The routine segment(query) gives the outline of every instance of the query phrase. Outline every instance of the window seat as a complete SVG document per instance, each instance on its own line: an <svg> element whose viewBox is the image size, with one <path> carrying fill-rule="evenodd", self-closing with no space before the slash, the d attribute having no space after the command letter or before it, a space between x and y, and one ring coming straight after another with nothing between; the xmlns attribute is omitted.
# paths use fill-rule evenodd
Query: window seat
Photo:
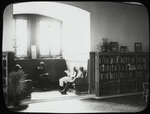
<svg viewBox="0 0 150 114"><path fill-rule="evenodd" d="M46 72L50 73L50 77L49 75L48 78L50 81L51 82L57 83L58 84L59 79L64 76L65 76L64 70L66 70L67 69L66 62L64 59L22 59L20 60L16 59L15 62L16 60L16 64L20 64L25 72L25 73L29 75L28 76L27 78L32 80L33 81L34 81L33 77L34 71L37 66L40 62L41 61L43 61L45 64L45 72Z"/></svg>

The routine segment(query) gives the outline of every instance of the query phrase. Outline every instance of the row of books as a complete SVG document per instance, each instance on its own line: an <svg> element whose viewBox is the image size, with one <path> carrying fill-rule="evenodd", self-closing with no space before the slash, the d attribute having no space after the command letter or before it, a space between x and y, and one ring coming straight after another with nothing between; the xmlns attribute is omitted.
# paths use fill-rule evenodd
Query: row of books
<svg viewBox="0 0 150 114"><path fill-rule="evenodd" d="M119 88L119 82L111 82L107 83L104 83L100 84L100 90L106 91L105 90L107 91L108 90L118 90Z"/></svg>
<svg viewBox="0 0 150 114"><path fill-rule="evenodd" d="M3 60L2 62L2 66L6 66L6 60Z"/></svg>
<svg viewBox="0 0 150 114"><path fill-rule="evenodd" d="M110 64L119 63L119 56L109 57L104 56L100 56L99 59L99 63L102 64Z"/></svg>
<svg viewBox="0 0 150 114"><path fill-rule="evenodd" d="M129 64L124 64L116 65L112 65L104 64L99 66L99 70L100 72L105 71L124 71L137 70L135 69L140 70L144 70L145 68L145 70L149 69L149 64L147 63L143 63L145 64L140 64L134 65L134 69L132 68L131 67ZM132 66L133 68L133 65Z"/></svg>
<svg viewBox="0 0 150 114"><path fill-rule="evenodd" d="M99 66L99 70L100 72L103 71L118 71L118 65L103 65L105 64Z"/></svg>
<svg viewBox="0 0 150 114"><path fill-rule="evenodd" d="M119 77L122 78L130 78L134 77L134 72L132 71L130 72L119 72Z"/></svg>
<svg viewBox="0 0 150 114"><path fill-rule="evenodd" d="M104 56L100 56L99 59L99 63L102 64L109 64L120 63L124 64L131 63L137 63L135 62L140 63L148 62L148 58L146 57L137 57L137 60L136 57L128 56L123 57L125 56L116 56L110 57Z"/></svg>
<svg viewBox="0 0 150 114"><path fill-rule="evenodd" d="M135 90L137 87L138 85L138 88L142 88L142 82L140 81L139 80L136 84L136 81L126 81L122 82L111 82L107 83L109 82L104 83L100 83L99 88L101 93L101 91L117 90L121 89L122 90Z"/></svg>
<svg viewBox="0 0 150 114"><path fill-rule="evenodd" d="M3 82L3 85L6 85L6 77L3 77L3 81L2 79Z"/></svg>
<svg viewBox="0 0 150 114"><path fill-rule="evenodd" d="M143 72L141 71L136 71L136 77L142 77L143 76Z"/></svg>
<svg viewBox="0 0 150 114"><path fill-rule="evenodd" d="M118 75L118 73L116 72L111 72L107 73L100 73L100 77L101 81L103 79L114 79L119 78Z"/></svg>
<svg viewBox="0 0 150 114"><path fill-rule="evenodd" d="M6 67L7 69L6 62L6 58L7 60L6 56L2 56L2 80L3 86L6 86L6 70L7 72Z"/></svg>
<svg viewBox="0 0 150 114"><path fill-rule="evenodd" d="M145 64L137 64L137 70L149 69L149 67L148 63L143 63Z"/></svg>
<svg viewBox="0 0 150 114"><path fill-rule="evenodd" d="M123 65L119 65L118 68L119 71L124 71L129 70L129 65L127 64Z"/></svg>
<svg viewBox="0 0 150 114"><path fill-rule="evenodd" d="M137 63L141 63L148 62L148 58L146 57L137 57Z"/></svg>
<svg viewBox="0 0 150 114"><path fill-rule="evenodd" d="M120 83L121 89L129 89L127 90L131 89L135 89L136 87L136 82L134 81L128 81L126 82L122 82Z"/></svg>
<svg viewBox="0 0 150 114"><path fill-rule="evenodd" d="M102 80L105 79L111 79L124 78L133 78L134 76L139 77L143 77L143 72L145 71L139 71L133 72L135 71L132 71L128 72L110 72L100 73L99 77L100 76L99 78Z"/></svg>
<svg viewBox="0 0 150 114"><path fill-rule="evenodd" d="M120 57L120 63L126 64L129 63L135 63L136 61L135 57Z"/></svg>
<svg viewBox="0 0 150 114"><path fill-rule="evenodd" d="M6 75L6 68L4 67L2 67L2 74L5 75Z"/></svg>
<svg viewBox="0 0 150 114"><path fill-rule="evenodd" d="M118 72L120 73L116 72L112 72L104 73L100 73L100 77L99 77L101 80L106 79L111 79L124 78L130 78L134 77L135 72L131 71L129 72Z"/></svg>
<svg viewBox="0 0 150 114"><path fill-rule="evenodd" d="M2 66L5 66L6 64L6 57L4 55L2 58Z"/></svg>

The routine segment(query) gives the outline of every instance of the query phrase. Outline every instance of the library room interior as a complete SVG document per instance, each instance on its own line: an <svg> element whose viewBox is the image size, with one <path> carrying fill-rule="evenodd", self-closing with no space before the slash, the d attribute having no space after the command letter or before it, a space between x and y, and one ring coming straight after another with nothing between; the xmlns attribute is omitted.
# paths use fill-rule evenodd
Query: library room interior
<svg viewBox="0 0 150 114"><path fill-rule="evenodd" d="M148 12L146 6L138 2L97 2L79 2L59 1L55 2L45 1L46 2L40 1L36 2L19 2L8 4L5 8L3 13L2 50L2 80L3 84L2 93L4 106L7 111L20 112L72 113L119 112L137 112L146 111L149 100L149 21Z"/></svg>

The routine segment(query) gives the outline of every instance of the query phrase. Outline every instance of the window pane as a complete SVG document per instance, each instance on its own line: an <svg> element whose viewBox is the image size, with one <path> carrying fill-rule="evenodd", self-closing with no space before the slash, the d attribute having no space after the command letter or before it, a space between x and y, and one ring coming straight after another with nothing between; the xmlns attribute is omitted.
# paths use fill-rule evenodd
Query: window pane
<svg viewBox="0 0 150 114"><path fill-rule="evenodd" d="M28 37L27 28L27 20L20 19L16 19L14 25L15 29L14 27L15 33L14 35L16 36L14 36L17 41L18 45L17 51L16 54L18 56L27 56L27 35Z"/></svg>
<svg viewBox="0 0 150 114"><path fill-rule="evenodd" d="M50 30L49 25L50 27L50 22L46 21L40 21L39 26L39 35L40 49L40 55L49 55L49 46L50 44L49 45L50 39L49 41L50 34Z"/></svg>
<svg viewBox="0 0 150 114"><path fill-rule="evenodd" d="M43 21L40 21L39 24L39 34L40 50L40 55L44 56L49 55L59 55L60 53L60 47L61 49L60 44L61 46L60 40L61 42L60 37L60 22Z"/></svg>
<svg viewBox="0 0 150 114"><path fill-rule="evenodd" d="M60 31L60 23L56 22L52 22L51 24L51 28L50 28L52 32L51 33L51 39L52 37L51 42L52 42L51 45L51 54L54 55L60 54L60 50L61 46L60 48L61 43L60 34L61 34Z"/></svg>

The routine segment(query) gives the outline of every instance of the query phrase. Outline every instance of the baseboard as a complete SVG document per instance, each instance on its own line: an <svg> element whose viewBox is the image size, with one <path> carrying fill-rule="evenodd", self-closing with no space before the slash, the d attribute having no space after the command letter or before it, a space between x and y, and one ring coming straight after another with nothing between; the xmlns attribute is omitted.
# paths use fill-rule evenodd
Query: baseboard
<svg viewBox="0 0 150 114"><path fill-rule="evenodd" d="M125 93L119 94L109 95L97 96L93 97L96 99L108 98L115 97L127 96L132 95L142 94L142 92L137 92L135 93Z"/></svg>

